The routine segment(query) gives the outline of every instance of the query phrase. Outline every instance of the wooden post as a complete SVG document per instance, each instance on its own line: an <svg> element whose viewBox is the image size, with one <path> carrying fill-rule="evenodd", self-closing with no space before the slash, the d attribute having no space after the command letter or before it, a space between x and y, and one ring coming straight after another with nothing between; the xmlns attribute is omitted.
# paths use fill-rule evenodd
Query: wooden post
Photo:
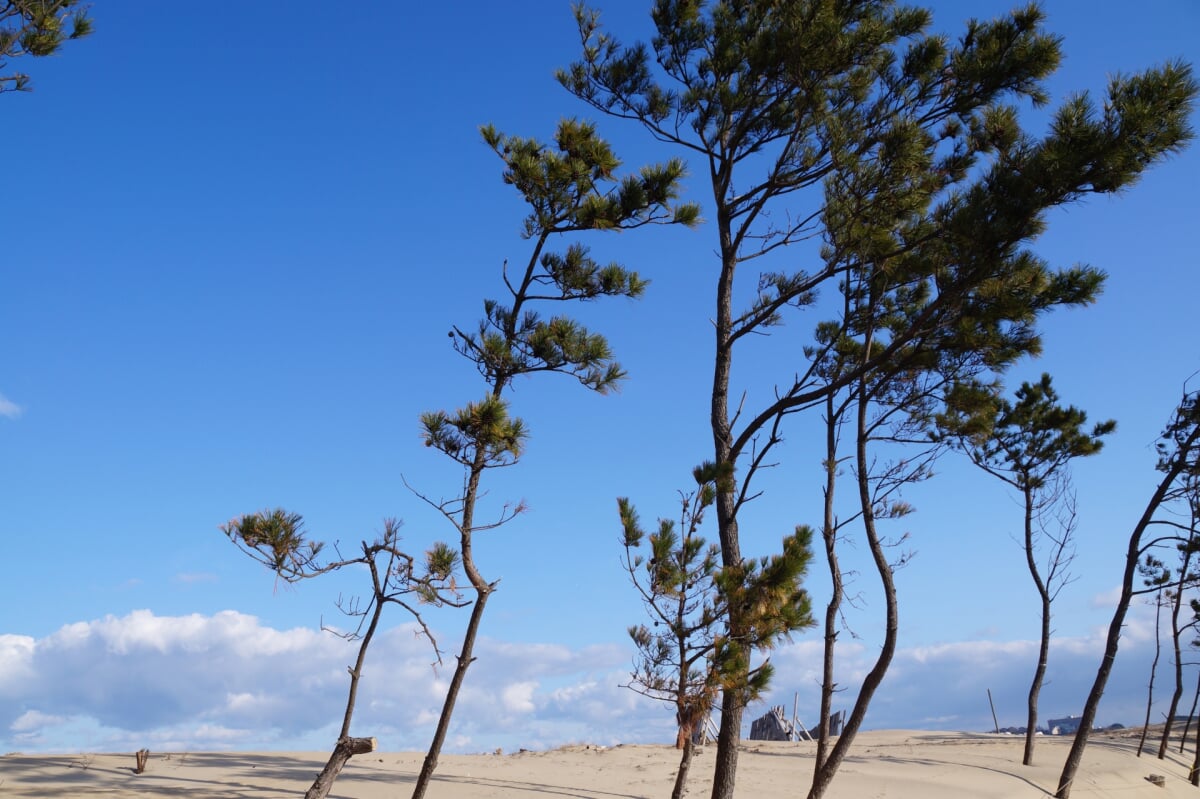
<svg viewBox="0 0 1200 799"><path fill-rule="evenodd" d="M150 753L148 749L144 748L135 753L136 766L135 770L135 774L140 774L144 773Z"/></svg>
<svg viewBox="0 0 1200 799"><path fill-rule="evenodd" d="M999 733L998 720L997 719L991 692L989 687L987 692L989 703L993 717L994 725L994 730L997 734Z"/></svg>

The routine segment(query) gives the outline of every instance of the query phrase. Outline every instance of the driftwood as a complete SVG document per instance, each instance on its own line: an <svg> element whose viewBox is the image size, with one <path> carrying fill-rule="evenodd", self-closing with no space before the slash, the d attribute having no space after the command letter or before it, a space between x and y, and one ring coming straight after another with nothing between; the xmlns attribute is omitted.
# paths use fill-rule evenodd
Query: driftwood
<svg viewBox="0 0 1200 799"><path fill-rule="evenodd" d="M305 799L324 799L332 788L333 783L348 760L354 755L368 753L374 751L377 745L376 737L364 738L342 737L337 742L329 760L305 795Z"/></svg>
<svg viewBox="0 0 1200 799"><path fill-rule="evenodd" d="M148 749L144 748L135 753L136 766L135 770L135 774L141 774L145 771L150 753Z"/></svg>

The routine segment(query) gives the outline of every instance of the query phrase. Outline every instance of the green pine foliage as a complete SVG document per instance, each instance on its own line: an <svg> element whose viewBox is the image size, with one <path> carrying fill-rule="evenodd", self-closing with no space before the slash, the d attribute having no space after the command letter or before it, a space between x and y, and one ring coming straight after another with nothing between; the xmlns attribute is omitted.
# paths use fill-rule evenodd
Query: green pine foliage
<svg viewBox="0 0 1200 799"><path fill-rule="evenodd" d="M89 15L89 7L80 0L0 0L0 93L8 91L27 91L31 89L29 74L20 71L8 72L9 60L23 56L42 57L56 53L65 42L89 35L93 29L93 22Z"/></svg>
<svg viewBox="0 0 1200 799"><path fill-rule="evenodd" d="M532 243L528 259L511 273L506 260L502 276L506 293L503 299L485 299L482 317L472 331L455 326L449 333L454 349L472 363L485 382L485 397L454 411L432 411L421 415L422 436L426 446L444 453L464 469L463 494L447 502L429 502L454 526L459 537L463 569L475 595L474 605L435 733L413 791L414 799L423 798L432 777L466 671L474 660L473 647L487 601L497 584L485 578L474 561L474 533L503 525L524 510L523 504L505 508L498 523L477 526L474 518L485 471L517 464L529 435L524 421L511 414L506 394L517 379L540 373L555 373L572 377L585 387L602 394L614 390L626 376L604 337L564 314L548 315L542 310L548 305L610 297L638 298L647 286L637 273L617 263L599 264L583 244L572 240L561 251L552 248L564 235L633 229L656 224L697 224L698 206L677 201L684 168L680 160L643 168L636 173L619 177L620 162L592 124L567 118L559 123L552 143L501 134L489 124L480 128L484 142L503 160L503 182L516 188L529 208L520 233Z"/></svg>
<svg viewBox="0 0 1200 799"><path fill-rule="evenodd" d="M714 508L724 568L744 563L737 514L756 492L752 480L797 413L836 402L856 402L867 417L915 400L911 431L929 433L939 397L950 385L998 373L1041 348L1038 319L1050 309L1092 303L1103 285L1103 272L1086 265L1058 269L1032 250L1052 210L1093 194L1117 192L1188 142L1197 86L1190 65L1174 62L1112 79L1102 100L1080 92L1052 111L1049 127L1038 133L1021 126L1021 108L1048 104L1047 80L1062 59L1062 41L1044 28L1045 13L1033 3L991 20L972 20L957 39L930 32L930 12L885 0L655 0L650 4L655 33L649 42L625 45L601 27L597 10L575 6L582 54L557 77L571 93L607 115L636 122L657 140L702 163L711 186L717 255L712 427L715 463L738 472L729 490L718 490ZM802 361L782 363L772 398L755 408L731 382L736 351L817 301L834 316L816 322ZM732 796L742 711L736 693L724 700L713 799ZM819 764L810 797L822 796L854 733L850 731L828 764ZM806 263L787 246L819 240L821 250ZM733 638L748 628L733 603L728 627ZM875 553L883 585L890 592L890 567L881 553ZM751 263L756 272L740 290L738 277ZM885 644L876 677L881 678L892 648Z"/></svg>

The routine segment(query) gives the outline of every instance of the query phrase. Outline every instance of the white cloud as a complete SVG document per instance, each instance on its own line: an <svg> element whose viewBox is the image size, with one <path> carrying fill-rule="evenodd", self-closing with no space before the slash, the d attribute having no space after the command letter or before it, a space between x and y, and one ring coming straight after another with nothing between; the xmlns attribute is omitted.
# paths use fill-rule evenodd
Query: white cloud
<svg viewBox="0 0 1200 799"><path fill-rule="evenodd" d="M12 419L19 417L23 413L23 408L15 403L6 398L3 394L0 394L0 416L6 417Z"/></svg>
<svg viewBox="0 0 1200 799"><path fill-rule="evenodd" d="M533 681L525 681L510 684L505 687L501 694L501 701L504 708L510 713L528 714L534 711L536 707L533 701L533 696L538 684Z"/></svg>
<svg viewBox="0 0 1200 799"><path fill-rule="evenodd" d="M49 715L35 710L31 710L24 713L9 725L9 729L17 733L26 733L48 726L56 726L61 724L66 720L62 717Z"/></svg>
<svg viewBox="0 0 1200 799"><path fill-rule="evenodd" d="M45 751L156 748L163 750L244 749L327 749L339 726L355 644L312 629L276 630L238 611L166 618L146 611L67 625L42 639L0 634L0 750ZM447 751L510 751L578 742L608 744L672 740L672 709L619 686L628 681L629 652L617 644L576 648L547 644L525 645L480 638L477 658L460 695ZM867 717L866 727L987 729L992 725L986 692L992 690L1002 725L1020 725L1037 647L1030 641L980 641L900 648ZM429 648L407 623L380 633L368 658L353 727L354 735L375 735L386 750L424 750L440 712L450 668L431 671ZM1104 632L1099 629L1085 637L1055 641L1042 703L1044 717L1078 713L1099 661ZM775 690L747 712L747 723L774 703L790 712L796 696L802 721L812 724L818 704L821 646L815 635L774 651ZM1150 643L1134 635L1124 644L1101 710L1101 722L1134 723L1144 710L1144 689ZM847 707L879 650L868 642L855 639L838 650L838 707ZM1131 622L1141 627L1145 609L1135 609Z"/></svg>

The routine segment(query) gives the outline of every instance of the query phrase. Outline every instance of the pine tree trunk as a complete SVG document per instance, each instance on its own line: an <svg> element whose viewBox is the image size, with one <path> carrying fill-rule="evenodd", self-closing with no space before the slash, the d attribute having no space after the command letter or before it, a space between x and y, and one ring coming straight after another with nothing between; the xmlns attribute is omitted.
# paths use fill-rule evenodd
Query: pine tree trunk
<svg viewBox="0 0 1200 799"><path fill-rule="evenodd" d="M743 708L735 691L726 690L722 698L722 715L718 738L711 799L732 799L735 783L741 731Z"/></svg>
<svg viewBox="0 0 1200 799"><path fill-rule="evenodd" d="M377 743L375 738L357 738L341 737L338 741L327 763L305 795L305 799L324 799L329 793L333 786L334 782L348 760L354 755L368 753L376 750Z"/></svg>
<svg viewBox="0 0 1200 799"><path fill-rule="evenodd" d="M1180 582L1173 598L1171 622L1175 678L1174 689L1167 714L1158 753L1158 759L1165 759L1169 745L1169 738L1176 713L1183 694L1183 667L1180 640L1179 615L1181 611L1184 589L1188 579L1193 543L1189 541L1184 551L1184 555L1180 570Z"/></svg>
<svg viewBox="0 0 1200 799"><path fill-rule="evenodd" d="M843 582L836 550L837 536L837 524L833 506L835 492L837 469L837 421L834 417L834 396L831 392L826 399L826 484L824 494L823 538L827 563L831 580L831 594L824 621L823 668L819 716L817 730L817 744L814 762L814 779L828 757L831 734L830 723L833 699L836 687L834 680L835 651L838 634L838 623L843 594Z"/></svg>
<svg viewBox="0 0 1200 799"><path fill-rule="evenodd" d="M1157 667L1161 652L1160 626L1161 614L1161 588L1160 594L1156 599L1156 614L1155 637L1156 644L1155 653L1151 666L1151 670L1148 685L1148 691L1145 717L1136 754L1139 758L1142 754L1147 737L1151 718Z"/></svg>
<svg viewBox="0 0 1200 799"><path fill-rule="evenodd" d="M1197 706L1200 705L1200 675L1198 675L1196 691L1193 698L1193 701L1185 727L1181 737L1179 753L1183 754L1192 721L1195 717ZM1200 725L1197 728L1198 735L1200 735Z"/></svg>
<svg viewBox="0 0 1200 799"><path fill-rule="evenodd" d="M1039 657L1038 662L1028 695L1027 714L1027 729L1024 746L1023 765L1030 767L1033 763L1033 754L1038 712L1038 699L1047 668L1051 633L1051 598L1048 587L1041 576L1034 555L1033 526L1033 515L1035 498L1027 476L1024 486L1025 518L1025 549L1027 565L1039 596L1041 608L1041 619Z"/></svg>
<svg viewBox="0 0 1200 799"><path fill-rule="evenodd" d="M1079 727L1061 773L1054 799L1069 799L1071 788L1079 768L1102 697L1117 654L1122 626L1132 599L1133 586L1141 551L1142 536L1164 499L1171 485L1183 470L1200 436L1200 425L1196 425L1184 441L1178 443L1175 456L1133 531L1128 546L1121 595L1108 631L1105 652L1092 687L1086 700ZM1193 784L1199 785L1200 773L1194 769L1192 776ZM1200 760L1200 745L1196 754Z"/></svg>
<svg viewBox="0 0 1200 799"><path fill-rule="evenodd" d="M898 604L893 572L877 532L868 476L869 464L865 432L868 401L862 395L866 386L860 382L857 425L856 466L859 498L863 524L870 550L882 586L886 607L884 640L875 664L865 677L853 708L842 729L841 734L825 762L815 771L808 799L821 799L831 783L864 721L870 701L881 684L895 653L898 636Z"/></svg>
<svg viewBox="0 0 1200 799"><path fill-rule="evenodd" d="M1024 746L1023 765L1028 766L1033 765L1033 755L1035 736L1038 719L1038 702L1040 693L1047 667L1051 633L1050 604L1047 596L1042 596L1042 615L1041 634L1038 664L1029 690L1027 710L1027 729Z"/></svg>
<svg viewBox="0 0 1200 799"><path fill-rule="evenodd" d="M690 768L693 752L694 743L692 735L689 733L683 744L683 749L672 794L672 799L682 799L685 792L687 779Z"/></svg>
<svg viewBox="0 0 1200 799"><path fill-rule="evenodd" d="M469 666L474 659L473 649L487 600L491 593L489 589L479 593L473 608L455 670L447 692L443 707L434 736L413 789L412 799L423 799L438 764L438 760L446 737L459 692L464 681Z"/></svg>
<svg viewBox="0 0 1200 799"><path fill-rule="evenodd" d="M714 368L710 413L710 422L714 446L714 464L735 466L736 453L732 451L733 438L728 399L733 357L731 333L732 329L732 294L737 261L737 251L730 232L732 223L723 190L728 183L728 174L714 176L714 195L716 202L722 266L717 285ZM725 690L722 699L722 715L716 748L712 799L733 799L742 726L743 704L737 690ZM741 567L742 561L736 512L735 492L733 486L718 486L716 502L718 529L723 567ZM730 636L736 640L743 625L739 609L730 607L727 622Z"/></svg>

